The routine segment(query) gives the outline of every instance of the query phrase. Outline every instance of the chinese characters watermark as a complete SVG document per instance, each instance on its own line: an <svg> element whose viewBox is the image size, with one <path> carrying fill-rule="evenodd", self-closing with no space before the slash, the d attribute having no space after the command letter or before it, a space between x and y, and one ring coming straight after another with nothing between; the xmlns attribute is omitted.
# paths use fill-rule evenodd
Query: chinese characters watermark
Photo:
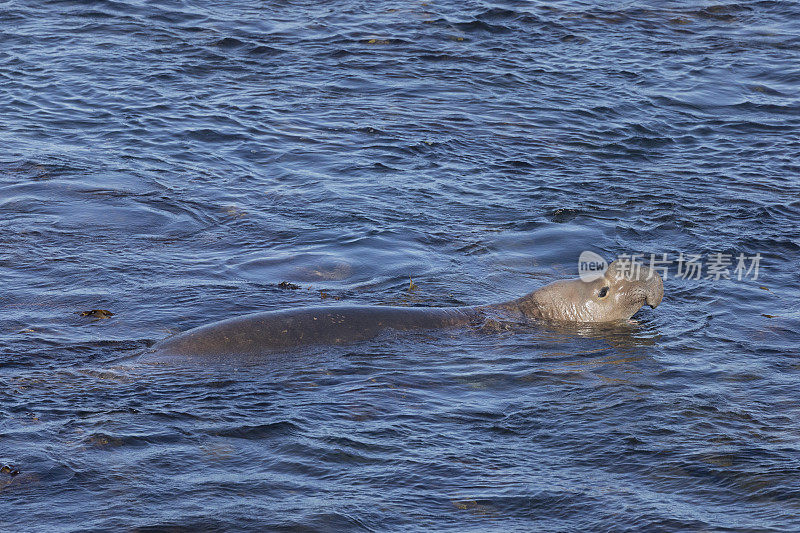
<svg viewBox="0 0 800 533"><path fill-rule="evenodd" d="M665 280L669 279L671 271L673 278L691 280L708 280L717 281L721 279L742 281L743 279L758 280L762 256L759 252L749 257L745 253L734 254L718 253L700 254L685 254L681 251L678 255L665 253L659 254L621 254L614 263L617 276L632 279L641 279L643 267L647 267L645 279L648 279L656 272ZM579 276L586 282L602 277L609 266L603 257L590 251L583 251L579 258Z"/></svg>

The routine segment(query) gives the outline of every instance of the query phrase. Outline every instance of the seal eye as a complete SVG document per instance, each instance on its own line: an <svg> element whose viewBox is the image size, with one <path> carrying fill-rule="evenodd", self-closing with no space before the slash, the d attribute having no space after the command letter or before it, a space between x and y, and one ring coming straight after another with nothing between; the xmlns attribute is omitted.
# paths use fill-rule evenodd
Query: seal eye
<svg viewBox="0 0 800 533"><path fill-rule="evenodd" d="M609 288L610 287L606 286L600 289L597 294L598 298L603 298L607 296Z"/></svg>

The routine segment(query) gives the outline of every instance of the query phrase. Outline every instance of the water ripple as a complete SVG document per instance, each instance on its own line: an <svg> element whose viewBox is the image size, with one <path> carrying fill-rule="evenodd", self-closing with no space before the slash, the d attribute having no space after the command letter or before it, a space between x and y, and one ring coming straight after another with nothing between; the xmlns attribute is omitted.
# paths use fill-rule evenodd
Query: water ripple
<svg viewBox="0 0 800 533"><path fill-rule="evenodd" d="M797 5L761 0L693 5L642 0L611 7L591 2L352 3L158 2L50 0L0 5L0 147L0 340L0 492L8 505L0 521L6 529L257 530L512 529L785 531L798 529L796 364L800 311L798 307L798 126ZM352 346L312 349L260 361L179 366L130 364L135 354L175 331L252 311L337 302L401 305L471 305L513 298L553 279L574 276L576 257L584 249L611 257L621 253L762 254L759 279L686 280L670 274L660 308L640 312L637 324L612 329L521 324L387 337ZM108 320L79 316L89 309L111 309Z"/></svg>

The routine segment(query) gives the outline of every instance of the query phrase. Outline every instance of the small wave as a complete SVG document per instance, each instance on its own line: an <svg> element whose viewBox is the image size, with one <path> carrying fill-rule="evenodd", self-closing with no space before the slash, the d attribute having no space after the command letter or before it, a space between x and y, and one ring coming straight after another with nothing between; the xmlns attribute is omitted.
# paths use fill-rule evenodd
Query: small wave
<svg viewBox="0 0 800 533"><path fill-rule="evenodd" d="M282 421L253 425L229 426L216 429L212 428L205 430L211 435L221 437L227 437L239 439L253 440L257 440L277 437L281 437L299 432L302 428L298 425L292 422L284 420Z"/></svg>

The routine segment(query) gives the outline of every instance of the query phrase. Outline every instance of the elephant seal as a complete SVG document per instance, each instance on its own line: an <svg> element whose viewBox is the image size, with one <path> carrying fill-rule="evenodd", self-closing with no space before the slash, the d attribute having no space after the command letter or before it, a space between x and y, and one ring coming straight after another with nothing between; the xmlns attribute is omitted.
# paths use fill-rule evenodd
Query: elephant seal
<svg viewBox="0 0 800 533"><path fill-rule="evenodd" d="M283 351L302 346L349 343L374 337L386 329L402 330L444 328L478 324L487 318L501 316L510 319L528 319L567 322L610 322L628 320L646 303L654 309L663 298L663 283L659 274L642 265L633 275L623 275L620 261L614 261L603 276L589 282L578 279L556 281L518 299L496 304L468 307L428 307L346 306L303 308L263 312L229 319L198 327L166 339L154 345L144 356L220 358L227 356L256 356L263 353Z"/></svg>

